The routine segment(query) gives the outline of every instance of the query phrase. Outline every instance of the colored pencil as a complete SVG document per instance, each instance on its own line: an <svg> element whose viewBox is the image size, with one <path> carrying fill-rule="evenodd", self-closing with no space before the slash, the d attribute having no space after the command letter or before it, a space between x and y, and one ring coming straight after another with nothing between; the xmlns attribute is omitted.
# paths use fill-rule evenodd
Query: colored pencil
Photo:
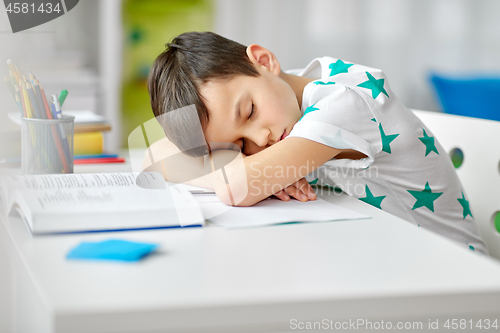
<svg viewBox="0 0 500 333"><path fill-rule="evenodd" d="M15 98L16 104L17 104L19 109L20 109L21 115L23 115L23 109L22 104L20 98L18 94L15 94Z"/></svg>
<svg viewBox="0 0 500 333"><path fill-rule="evenodd" d="M45 114L43 111L43 104L41 105L38 99L36 90L35 89L34 84L31 83L35 81L29 80L27 82L27 88L28 86L31 90L33 95L33 100L31 101L32 107L34 103L36 106L36 111L38 111L37 116L38 119L46 119ZM34 76L31 73L30 71L30 76Z"/></svg>
<svg viewBox="0 0 500 333"><path fill-rule="evenodd" d="M44 104L44 108L48 119L53 119L53 117L48 103L46 97L44 90L41 84L39 84L41 94L43 103Z"/></svg>
<svg viewBox="0 0 500 333"><path fill-rule="evenodd" d="M45 119L49 119L47 116L47 115L43 101L41 94L41 91L39 85L39 81L35 79L34 82L35 91L38 105L39 105L41 117Z"/></svg>
<svg viewBox="0 0 500 333"><path fill-rule="evenodd" d="M21 82L22 88L22 95L21 97L24 102L24 105L26 109L26 115L24 115L28 118L33 118L32 110L28 96L25 82ZM36 143L35 135L31 135L30 134L33 147L35 147ZM33 133L33 127L31 126L30 125L31 133Z"/></svg>
<svg viewBox="0 0 500 333"><path fill-rule="evenodd" d="M26 110L26 114L28 118L33 118L31 107L28 96L25 82L22 82L22 93Z"/></svg>
<svg viewBox="0 0 500 333"><path fill-rule="evenodd" d="M12 71L15 78L19 86L21 83L21 77L19 72L12 62L10 58L9 60L8 58L7 63L9 67Z"/></svg>
<svg viewBox="0 0 500 333"><path fill-rule="evenodd" d="M77 159L86 159L105 158L118 158L118 154L90 154L88 155L75 155L74 157L75 161Z"/></svg>
<svg viewBox="0 0 500 333"><path fill-rule="evenodd" d="M42 118L40 112L40 111L36 97L34 92L29 82L27 82L27 91L30 102L32 107L33 107L35 118L40 119Z"/></svg>
<svg viewBox="0 0 500 333"><path fill-rule="evenodd" d="M23 96L22 91L17 90L17 91L16 92L18 93L21 103L23 111L23 117L27 117L27 112ZM17 89L17 87L15 88Z"/></svg>
<svg viewBox="0 0 500 333"><path fill-rule="evenodd" d="M30 70L29 74L30 80L32 85L34 86L34 82L35 78L33 74L32 74Z"/></svg>
<svg viewBox="0 0 500 333"><path fill-rule="evenodd" d="M76 159L74 160L74 164L90 164L109 163L124 163L126 159L122 158L90 158L88 159Z"/></svg>

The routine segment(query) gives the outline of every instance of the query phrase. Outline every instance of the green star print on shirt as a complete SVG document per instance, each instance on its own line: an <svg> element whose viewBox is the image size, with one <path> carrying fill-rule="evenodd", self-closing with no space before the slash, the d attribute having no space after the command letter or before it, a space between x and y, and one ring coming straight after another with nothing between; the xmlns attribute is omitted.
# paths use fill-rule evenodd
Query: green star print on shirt
<svg viewBox="0 0 500 333"><path fill-rule="evenodd" d="M317 184L317 183L319 179L317 178L313 180L307 183L309 183L309 184L313 185Z"/></svg>
<svg viewBox="0 0 500 333"><path fill-rule="evenodd" d="M434 207L433 202L443 194L443 192L432 192L432 191L429 185L429 182L427 182L423 191L420 191L408 190L409 193L417 199L412 209L413 210L414 210L421 207L426 207L433 212L434 212Z"/></svg>
<svg viewBox="0 0 500 333"><path fill-rule="evenodd" d="M386 152L390 154L391 153L391 149L390 144L400 134L386 135L384 131L381 123L379 123L379 130L381 135L382 145L382 151Z"/></svg>
<svg viewBox="0 0 500 333"><path fill-rule="evenodd" d="M435 145L434 138L427 135L426 131L422 127L424 137L420 137L419 139L426 147L426 151L425 156L427 156L430 152L434 151L437 154L439 154Z"/></svg>
<svg viewBox="0 0 500 333"><path fill-rule="evenodd" d="M464 220L469 214L472 218L473 217L471 212L469 202L465 199L464 194L462 191L462 198L459 198L457 199L462 206L463 208L463 216Z"/></svg>
<svg viewBox="0 0 500 333"><path fill-rule="evenodd" d="M375 79L369 72L365 72L369 80L357 85L358 86L363 88L370 89L372 92L372 96L375 100L379 95L380 93L384 93L388 98L389 96L383 86L384 86L384 79Z"/></svg>
<svg viewBox="0 0 500 333"><path fill-rule="evenodd" d="M381 203L384 199L387 196L379 196L375 197L370 190L368 186L369 185L365 185L366 197L360 198L358 199L365 202L379 209L381 209Z"/></svg>
<svg viewBox="0 0 500 333"><path fill-rule="evenodd" d="M336 83L334 82L329 82L317 81L312 82L317 85L332 85Z"/></svg>
<svg viewBox="0 0 500 333"><path fill-rule="evenodd" d="M320 109L318 108L317 107L316 109L315 104L312 105L306 108L306 110L305 110L303 115L299 120L299 121L302 120L302 119L307 113L312 112Z"/></svg>
<svg viewBox="0 0 500 333"><path fill-rule="evenodd" d="M339 59L335 63L331 63L329 66L329 69L331 69L330 76L333 76L342 73L348 73L349 66L350 67L354 65L352 64L347 64L343 62L343 61Z"/></svg>

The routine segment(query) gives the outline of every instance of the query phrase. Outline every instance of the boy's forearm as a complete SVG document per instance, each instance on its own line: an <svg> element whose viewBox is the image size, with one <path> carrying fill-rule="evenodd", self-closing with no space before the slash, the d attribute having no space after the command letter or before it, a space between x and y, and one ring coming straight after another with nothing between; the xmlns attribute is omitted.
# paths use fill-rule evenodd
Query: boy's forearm
<svg viewBox="0 0 500 333"><path fill-rule="evenodd" d="M168 181L176 183L185 183L190 185L213 189L210 178L206 173L204 166L204 157L191 157L184 154L172 143L165 138L152 144L146 153L143 168L146 171L155 171L160 173Z"/></svg>
<svg viewBox="0 0 500 333"><path fill-rule="evenodd" d="M227 205L240 206L250 206L270 196L307 175L342 151L337 149L305 139L292 137L282 141L251 156L245 156L240 152L229 150L213 151L210 156L200 157L191 157L183 154L168 141L156 142L149 148L155 162L151 164L151 159L146 156L144 169L148 171L159 171L168 181L193 185L215 190L219 199Z"/></svg>
<svg viewBox="0 0 500 333"><path fill-rule="evenodd" d="M341 152L340 150L302 138L288 138L256 154L246 157L241 155L234 159L222 169L213 173L212 182L219 198L228 205L245 206L250 206L266 198L302 178ZM293 150L297 153L289 153Z"/></svg>

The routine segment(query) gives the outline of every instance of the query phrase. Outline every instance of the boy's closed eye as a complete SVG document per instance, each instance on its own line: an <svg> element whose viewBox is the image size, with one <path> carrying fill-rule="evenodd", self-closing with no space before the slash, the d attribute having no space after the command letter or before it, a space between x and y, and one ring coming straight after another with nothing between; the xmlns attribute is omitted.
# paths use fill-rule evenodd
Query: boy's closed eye
<svg viewBox="0 0 500 333"><path fill-rule="evenodd" d="M252 155L262 150L263 149L255 149L255 147L259 148L261 148L256 145L250 140L243 138L242 139L241 138L242 142L241 150L244 155ZM250 110L247 117L248 120L252 119L252 118L255 114L255 105L252 101Z"/></svg>

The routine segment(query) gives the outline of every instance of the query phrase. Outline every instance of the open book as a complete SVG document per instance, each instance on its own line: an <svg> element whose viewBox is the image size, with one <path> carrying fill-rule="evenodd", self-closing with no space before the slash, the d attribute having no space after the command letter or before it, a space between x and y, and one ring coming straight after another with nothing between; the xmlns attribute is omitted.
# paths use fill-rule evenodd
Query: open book
<svg viewBox="0 0 500 333"><path fill-rule="evenodd" d="M170 186L159 173L151 172L137 173L62 174L52 175L32 175L0 177L0 193L6 214L11 214L17 211L27 223L33 233L47 233L134 229L196 225L204 225L204 218L197 202L187 190L174 186Z"/></svg>

